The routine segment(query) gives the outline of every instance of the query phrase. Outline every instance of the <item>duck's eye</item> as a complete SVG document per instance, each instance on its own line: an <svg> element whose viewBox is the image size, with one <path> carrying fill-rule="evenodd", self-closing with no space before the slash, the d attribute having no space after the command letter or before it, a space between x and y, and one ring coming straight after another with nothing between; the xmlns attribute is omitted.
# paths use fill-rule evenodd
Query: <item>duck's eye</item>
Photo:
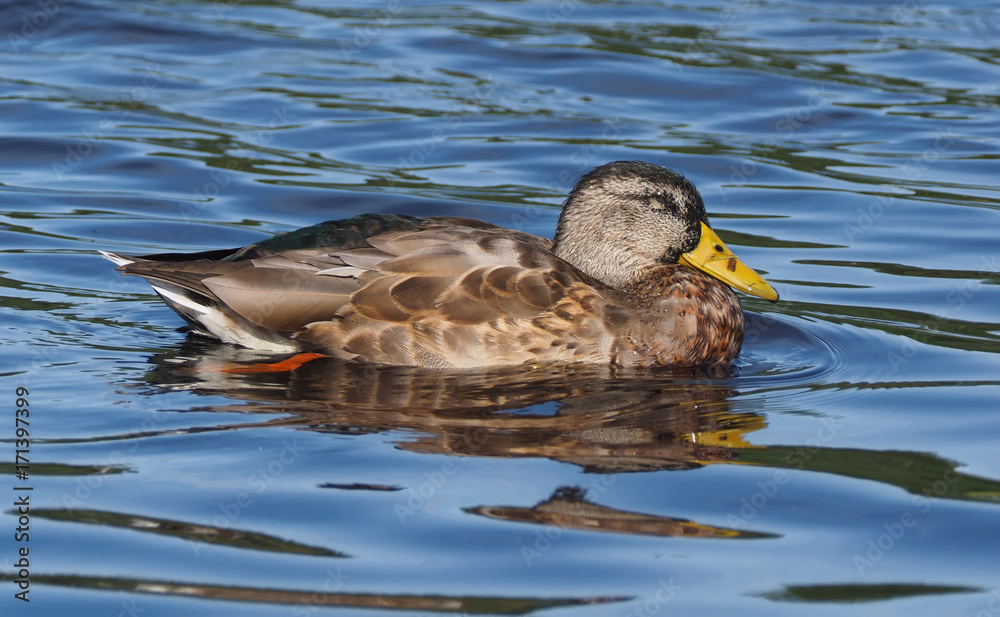
<svg viewBox="0 0 1000 617"><path fill-rule="evenodd" d="M722 245L716 244L714 247L715 251L720 253L724 252L724 248Z"/></svg>

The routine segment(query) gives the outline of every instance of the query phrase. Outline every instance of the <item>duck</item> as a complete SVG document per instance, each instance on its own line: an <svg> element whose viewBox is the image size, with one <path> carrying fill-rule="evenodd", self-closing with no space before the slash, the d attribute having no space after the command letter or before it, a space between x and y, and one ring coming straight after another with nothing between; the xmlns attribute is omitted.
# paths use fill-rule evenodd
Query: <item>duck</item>
<svg viewBox="0 0 1000 617"><path fill-rule="evenodd" d="M595 363L626 367L718 365L732 363L740 354L744 329L743 310L734 289L776 303L778 291L731 252L710 225L702 197L691 181L674 170L642 161L616 161L601 165L583 175L564 201L553 240L479 220L458 217L367 214L321 223L270 237L244 247L194 253L130 256L101 251L124 274L147 279L155 292L199 334L263 352L310 355L364 363L455 369L542 363Z"/></svg>

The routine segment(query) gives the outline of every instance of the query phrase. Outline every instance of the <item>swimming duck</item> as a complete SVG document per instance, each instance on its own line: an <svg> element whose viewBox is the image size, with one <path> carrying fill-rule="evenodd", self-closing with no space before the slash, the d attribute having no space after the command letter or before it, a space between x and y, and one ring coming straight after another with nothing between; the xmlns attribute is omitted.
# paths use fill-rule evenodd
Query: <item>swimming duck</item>
<svg viewBox="0 0 1000 617"><path fill-rule="evenodd" d="M731 362L740 353L744 324L740 302L730 287L776 302L779 295L762 277L739 261L710 227L701 195L690 181L675 171L640 161L619 161L602 165L584 175L565 201L553 241L469 218L369 214L323 223L272 237L239 249L133 257L101 252L125 274L145 278L166 303L202 334L250 348L276 352L313 352L346 360L399 365L466 368L540 362L587 362L626 366L705 365Z"/></svg>

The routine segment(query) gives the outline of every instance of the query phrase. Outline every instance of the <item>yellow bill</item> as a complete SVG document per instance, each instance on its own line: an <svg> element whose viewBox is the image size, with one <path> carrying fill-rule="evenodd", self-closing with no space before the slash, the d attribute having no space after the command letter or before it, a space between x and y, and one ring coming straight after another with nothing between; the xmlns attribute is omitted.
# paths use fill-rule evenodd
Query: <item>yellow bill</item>
<svg viewBox="0 0 1000 617"><path fill-rule="evenodd" d="M699 244L695 249L680 256L680 263L702 271L716 278L737 290L775 302L779 299L777 291L753 270L742 263L726 246L714 231L705 224L701 223L701 238Z"/></svg>

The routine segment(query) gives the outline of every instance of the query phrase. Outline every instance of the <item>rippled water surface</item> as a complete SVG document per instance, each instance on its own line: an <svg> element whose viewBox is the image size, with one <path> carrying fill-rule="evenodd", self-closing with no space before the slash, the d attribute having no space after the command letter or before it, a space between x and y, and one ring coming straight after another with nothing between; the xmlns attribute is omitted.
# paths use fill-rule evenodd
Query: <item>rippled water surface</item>
<svg viewBox="0 0 1000 617"><path fill-rule="evenodd" d="M548 615L1000 615L1000 414L1000 192L997 187L1000 116L1000 11L988 2L602 2L437 4L391 0L348 9L321 2L59 0L0 4L0 373L3 392L2 602L4 614L85 615L543 614ZM189 337L144 281L119 276L97 249L136 254L239 246L302 225L368 212L470 216L551 237L563 197L583 171L617 159L641 159L679 169L699 186L720 236L781 291L778 305L743 296L749 331L736 373L627 372L581 367L445 373L312 362L291 373L239 375L219 367L259 359L248 351ZM30 403L30 477L17 479L15 417L19 386ZM20 515L11 506L30 484L30 540L15 540ZM30 549L30 604L16 600L22 548Z"/></svg>

